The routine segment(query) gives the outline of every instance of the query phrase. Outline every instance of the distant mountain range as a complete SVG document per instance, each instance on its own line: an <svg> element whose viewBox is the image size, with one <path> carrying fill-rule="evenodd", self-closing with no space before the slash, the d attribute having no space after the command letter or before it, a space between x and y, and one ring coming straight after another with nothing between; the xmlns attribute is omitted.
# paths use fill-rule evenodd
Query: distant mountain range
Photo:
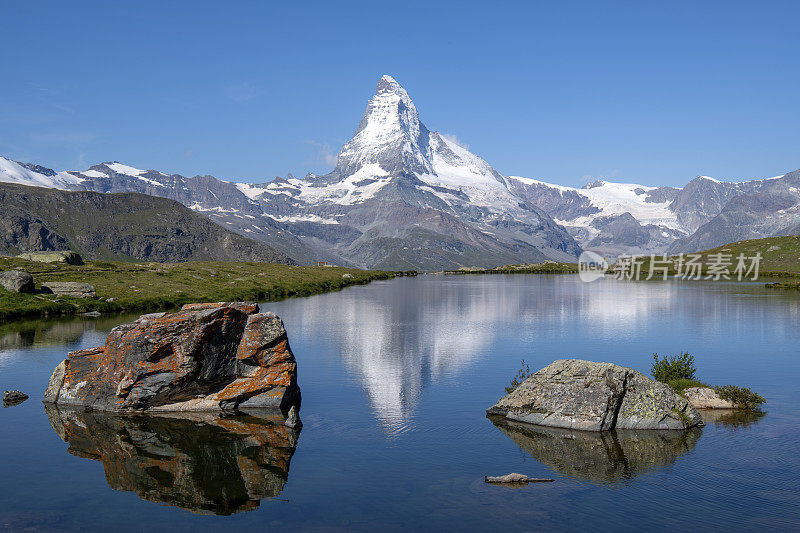
<svg viewBox="0 0 800 533"><path fill-rule="evenodd" d="M444 135L426 129L409 95L392 77L383 76L353 136L339 151L336 167L328 175L279 178L259 184L232 183L209 176L190 177L134 168L117 162L102 163L83 171L56 172L38 165L20 163L0 157L0 181L77 191L136 192L173 199L236 233L263 242L301 263L325 260L344 265L377 268L437 270L465 266L493 267L503 264L546 260L574 261L584 248L608 255L693 251L743 239L795 233L800 229L800 171L769 179L738 183L722 182L701 175L682 188L647 186L599 181L579 189L556 185L525 177L503 176L482 159Z"/></svg>
<svg viewBox="0 0 800 533"><path fill-rule="evenodd" d="M55 250L74 250L89 258L108 260L170 262L192 260L223 261L256 261L294 264L287 256L264 243L249 239L222 227L173 200L134 193L102 194L85 191L72 192L4 183L0 183L0 253L13 255L26 251Z"/></svg>

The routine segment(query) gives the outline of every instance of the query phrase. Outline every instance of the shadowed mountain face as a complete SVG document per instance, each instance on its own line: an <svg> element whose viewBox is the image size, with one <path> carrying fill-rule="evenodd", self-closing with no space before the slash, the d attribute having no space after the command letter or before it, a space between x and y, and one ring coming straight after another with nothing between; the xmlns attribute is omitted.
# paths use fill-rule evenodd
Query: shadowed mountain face
<svg viewBox="0 0 800 533"><path fill-rule="evenodd" d="M522 450L541 463L567 476L582 480L605 483L620 483L627 482L649 471L655 470L673 463L681 456L690 453L702 433L700 429L694 428L687 430L617 430L601 433L542 427L517 423L495 416L488 416L493 424L519 446Z"/></svg>
<svg viewBox="0 0 800 533"><path fill-rule="evenodd" d="M69 446L69 454L102 462L108 484L112 489L135 492L142 499L182 508L194 513L225 515L256 509L261 499L279 496L287 482L290 461L297 445L299 431L285 426L279 412L257 412L258 416L245 415L228 417L207 413L177 413L173 416L123 416L100 412L45 405L53 429Z"/></svg>
<svg viewBox="0 0 800 533"><path fill-rule="evenodd" d="M773 236L794 235L800 228L800 171L794 171L780 177L737 185L757 184L744 193L733 197L722 207L718 214L699 227L692 235L675 241L669 248L670 253L695 252L742 240L755 239Z"/></svg>
<svg viewBox="0 0 800 533"><path fill-rule="evenodd" d="M236 261L260 261L294 264L287 256L266 244L250 239L219 226L175 201L141 194L102 194L84 191L74 192L4 183L0 183L0 253L17 253L29 251L74 250L88 257L109 260L140 260L160 262L197 260Z"/></svg>

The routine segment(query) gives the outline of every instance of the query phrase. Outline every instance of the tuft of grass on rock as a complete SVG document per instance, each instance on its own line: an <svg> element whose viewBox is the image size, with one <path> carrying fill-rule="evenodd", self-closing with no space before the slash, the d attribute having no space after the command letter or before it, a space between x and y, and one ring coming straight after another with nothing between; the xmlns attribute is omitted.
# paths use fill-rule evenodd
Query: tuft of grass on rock
<svg viewBox="0 0 800 533"><path fill-rule="evenodd" d="M523 358L522 363L522 367L518 371L516 375L511 381L509 386L505 387L506 393L510 393L514 391L522 383L532 375L529 366Z"/></svg>
<svg viewBox="0 0 800 533"><path fill-rule="evenodd" d="M670 380L666 382L677 394L682 395L685 390L689 388L698 387L706 387L713 388L708 384L696 379L687 379L678 379Z"/></svg>
<svg viewBox="0 0 800 533"><path fill-rule="evenodd" d="M750 388L733 385L714 386L714 388L718 395L722 398L730 401L737 405L742 409L749 410L759 410L762 405L766 403L766 399L751 390Z"/></svg>

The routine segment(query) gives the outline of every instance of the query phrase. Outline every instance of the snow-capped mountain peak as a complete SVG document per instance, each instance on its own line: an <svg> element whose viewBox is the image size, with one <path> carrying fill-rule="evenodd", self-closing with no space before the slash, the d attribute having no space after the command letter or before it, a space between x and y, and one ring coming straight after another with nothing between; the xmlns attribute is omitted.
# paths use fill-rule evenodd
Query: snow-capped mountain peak
<svg viewBox="0 0 800 533"><path fill-rule="evenodd" d="M387 172L394 174L405 172L432 172L427 128L420 122L417 110L405 89L393 77L385 75L378 82L375 94L370 100L352 139L344 145L338 156L336 170L332 173L338 177L348 176L357 172L364 166L375 163Z"/></svg>

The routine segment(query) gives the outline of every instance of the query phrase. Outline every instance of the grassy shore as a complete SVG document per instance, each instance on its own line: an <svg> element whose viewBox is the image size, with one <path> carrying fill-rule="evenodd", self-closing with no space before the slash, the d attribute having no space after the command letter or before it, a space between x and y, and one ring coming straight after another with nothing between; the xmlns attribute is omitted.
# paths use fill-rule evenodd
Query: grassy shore
<svg viewBox="0 0 800 533"><path fill-rule="evenodd" d="M773 237L733 242L711 249L696 253L701 256L699 262L702 266L703 278L708 274L708 266L714 262L713 255L722 254L730 261L729 274L732 279L736 279L738 275L734 271L739 255L743 254L747 260L745 264L748 268L751 263L750 259L761 253L761 259L759 265L759 278L786 279L800 279L800 235L791 236ZM798 288L798 282L789 281L767 284L768 288ZM640 271L643 275L640 279L644 279L648 274L650 267L650 256L643 256ZM668 275L676 275L677 271L674 263L668 268ZM656 267L664 267L661 256L657 256ZM661 279L661 271L657 270L654 279ZM673 261L677 261L678 255L670 257ZM689 254L685 254L684 260L688 259ZM752 275L743 277L750 279Z"/></svg>
<svg viewBox="0 0 800 533"><path fill-rule="evenodd" d="M242 262L136 263L89 261L80 266L33 262L9 258L0 258L0 270L22 268L33 275L38 290L43 281L72 281L89 283L96 288L96 298L79 298L57 297L51 294L21 294L8 292L0 287L0 320L37 316L66 315L97 311L104 313L130 310L151 311L174 308L189 302L233 301L237 300L272 301L294 296L304 296L336 290L349 286L406 274L387 271L372 271L335 267L290 266L270 263Z"/></svg>
<svg viewBox="0 0 800 533"><path fill-rule="evenodd" d="M577 263L567 263L546 262L542 263L528 264L505 265L490 269L474 268L463 268L456 270L447 270L442 273L449 275L474 274L567 274L578 273L578 267Z"/></svg>
<svg viewBox="0 0 800 533"><path fill-rule="evenodd" d="M739 241L701 252L704 263L709 261L709 255L718 253L729 254L736 258L739 254L743 254L747 257L752 257L759 253L762 257L760 264L760 276L781 278L788 277L800 277L800 235L772 237L751 240Z"/></svg>

